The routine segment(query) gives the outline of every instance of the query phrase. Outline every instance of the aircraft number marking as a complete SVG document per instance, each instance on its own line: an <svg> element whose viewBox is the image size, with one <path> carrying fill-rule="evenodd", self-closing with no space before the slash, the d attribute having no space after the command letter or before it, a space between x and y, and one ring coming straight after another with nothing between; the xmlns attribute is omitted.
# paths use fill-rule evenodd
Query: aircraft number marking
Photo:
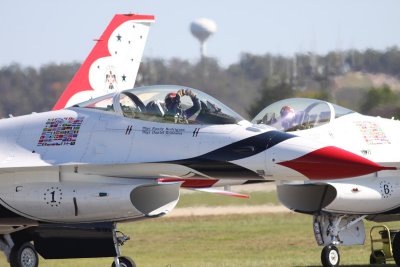
<svg viewBox="0 0 400 267"><path fill-rule="evenodd" d="M383 198L389 198L392 194L394 192L393 187L390 183L384 180L379 183L380 189L381 194Z"/></svg>
<svg viewBox="0 0 400 267"><path fill-rule="evenodd" d="M59 207L61 204L63 197L62 198L63 194L62 189L58 187L50 187L49 189L48 187L43 195L43 199L46 203L48 205L52 207Z"/></svg>

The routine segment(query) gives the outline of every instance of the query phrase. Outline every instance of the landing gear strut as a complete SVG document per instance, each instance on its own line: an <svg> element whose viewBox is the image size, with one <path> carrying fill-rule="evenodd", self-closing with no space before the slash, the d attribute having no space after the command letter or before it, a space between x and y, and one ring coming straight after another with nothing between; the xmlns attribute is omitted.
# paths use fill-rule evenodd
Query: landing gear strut
<svg viewBox="0 0 400 267"><path fill-rule="evenodd" d="M340 260L340 254L337 245L348 245L363 244L365 239L365 230L363 220L366 216L322 213L324 214L315 215L313 224L314 234L317 242L320 246L325 245L321 253L321 262L324 267L335 267L339 266Z"/></svg>
<svg viewBox="0 0 400 267"><path fill-rule="evenodd" d="M125 235L121 232L117 231L116 227L116 223L114 223L112 231L113 235L114 245L115 245L116 255L112 264L111 267L136 267L136 265L134 261L129 257L121 256L121 253L120 248L124 243L130 239L130 237Z"/></svg>

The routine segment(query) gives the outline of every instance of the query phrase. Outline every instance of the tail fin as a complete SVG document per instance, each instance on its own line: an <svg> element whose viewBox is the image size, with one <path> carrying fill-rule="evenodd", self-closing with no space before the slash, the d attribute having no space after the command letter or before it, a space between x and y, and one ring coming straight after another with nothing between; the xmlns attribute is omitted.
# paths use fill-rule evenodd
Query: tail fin
<svg viewBox="0 0 400 267"><path fill-rule="evenodd" d="M150 15L122 14L116 14L102 35L100 39L96 40L96 44L89 55L66 88L54 107L53 110L61 109L89 99L101 95L116 91L133 88L142 56L150 26L154 21L154 16Z"/></svg>

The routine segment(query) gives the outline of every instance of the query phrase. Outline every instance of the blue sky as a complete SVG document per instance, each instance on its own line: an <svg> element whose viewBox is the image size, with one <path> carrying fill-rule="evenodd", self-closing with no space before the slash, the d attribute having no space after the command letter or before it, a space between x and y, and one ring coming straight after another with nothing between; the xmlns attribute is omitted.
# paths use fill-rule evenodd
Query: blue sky
<svg viewBox="0 0 400 267"><path fill-rule="evenodd" d="M131 13L152 14L156 16L156 22L150 31L145 53L146 57L161 57L167 59L174 57L196 61L199 57L199 49L197 41L190 35L189 26L194 19L205 17L214 20L218 27L217 33L209 39L207 50L209 55L217 58L221 64L226 66L237 61L243 51L255 54L276 53L292 56L295 52L312 52L325 53L332 50L353 48L362 49L370 48L383 49L395 45L400 46L400 18L398 14L400 7L400 0L302 0L234 0L84 0L38 0L34 1L18 0L2 0L0 12L0 67L15 62L25 65L37 66L52 62L58 63L84 60L94 44L92 40L99 37L115 13Z"/></svg>

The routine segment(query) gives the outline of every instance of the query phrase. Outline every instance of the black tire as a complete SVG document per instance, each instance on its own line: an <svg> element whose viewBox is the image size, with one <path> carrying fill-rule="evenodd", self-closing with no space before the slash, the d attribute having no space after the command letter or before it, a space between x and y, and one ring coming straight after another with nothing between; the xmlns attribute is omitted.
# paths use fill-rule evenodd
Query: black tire
<svg viewBox="0 0 400 267"><path fill-rule="evenodd" d="M136 267L136 265L134 261L129 257L127 257L121 256L123 257L119 257L120 267ZM112 267L116 267L115 262L113 262L111 266Z"/></svg>
<svg viewBox="0 0 400 267"><path fill-rule="evenodd" d="M383 251L379 250L380 251L374 251L370 256L370 264L386 264L385 256Z"/></svg>
<svg viewBox="0 0 400 267"><path fill-rule="evenodd" d="M392 246L393 257L395 262L397 266L400 266L400 232L396 233L393 239Z"/></svg>
<svg viewBox="0 0 400 267"><path fill-rule="evenodd" d="M38 255L34 247L30 242L26 242L26 243L19 244L15 244L11 251L10 256L10 266L13 267L38 267L39 260Z"/></svg>
<svg viewBox="0 0 400 267"><path fill-rule="evenodd" d="M331 245L324 247L321 253L321 260L323 267L335 267L339 266L340 260L340 256L339 251L335 246Z"/></svg>

